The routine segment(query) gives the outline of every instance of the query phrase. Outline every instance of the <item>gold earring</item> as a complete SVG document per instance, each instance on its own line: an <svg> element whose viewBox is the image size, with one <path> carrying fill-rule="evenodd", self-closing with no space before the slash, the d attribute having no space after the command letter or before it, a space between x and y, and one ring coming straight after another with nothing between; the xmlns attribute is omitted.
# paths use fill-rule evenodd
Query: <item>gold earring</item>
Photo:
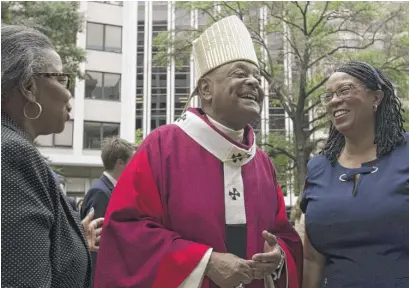
<svg viewBox="0 0 409 288"><path fill-rule="evenodd" d="M34 117L29 117L26 112L26 108L32 103L28 102L27 102L23 109L23 113L26 118L30 120L35 120L39 118L41 116L42 112L42 107L38 102L34 102L35 105L37 105L39 111L37 115Z"/></svg>

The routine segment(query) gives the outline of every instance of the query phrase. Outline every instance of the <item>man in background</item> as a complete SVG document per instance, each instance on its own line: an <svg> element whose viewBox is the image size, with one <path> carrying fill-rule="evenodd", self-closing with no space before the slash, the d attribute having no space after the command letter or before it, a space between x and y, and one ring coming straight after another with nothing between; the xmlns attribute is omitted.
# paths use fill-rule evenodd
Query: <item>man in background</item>
<svg viewBox="0 0 409 288"><path fill-rule="evenodd" d="M105 170L100 178L90 189L86 194L83 200L80 213L81 213L81 219L84 219L93 207L94 211L94 219L104 217L107 206L112 192L119 178L135 151L135 146L124 139L116 138L111 138L106 140L102 147L101 156L103 164ZM91 252L93 264L93 270L94 272L97 259L97 252Z"/></svg>

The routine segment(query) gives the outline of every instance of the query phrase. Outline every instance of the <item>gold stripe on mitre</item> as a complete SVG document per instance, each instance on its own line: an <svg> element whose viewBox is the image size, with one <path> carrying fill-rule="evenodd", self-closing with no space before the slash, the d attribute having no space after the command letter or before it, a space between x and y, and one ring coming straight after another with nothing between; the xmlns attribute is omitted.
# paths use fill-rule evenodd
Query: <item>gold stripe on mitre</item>
<svg viewBox="0 0 409 288"><path fill-rule="evenodd" d="M253 63L258 67L258 60L250 34L243 22L235 15L233 15L222 19L209 27L193 42L193 51L195 63L195 77L196 83L202 76L215 69L225 64L236 61L247 61Z"/></svg>

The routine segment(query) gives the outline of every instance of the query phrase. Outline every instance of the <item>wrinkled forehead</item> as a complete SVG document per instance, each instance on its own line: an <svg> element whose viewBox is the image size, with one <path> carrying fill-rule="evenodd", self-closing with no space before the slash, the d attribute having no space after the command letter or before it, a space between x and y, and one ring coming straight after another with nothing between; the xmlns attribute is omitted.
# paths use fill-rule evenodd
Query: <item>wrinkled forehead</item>
<svg viewBox="0 0 409 288"><path fill-rule="evenodd" d="M56 73L63 72L63 66L62 61L59 55L56 51L52 50L47 50L45 53L46 58L47 60L45 64L45 70L47 70L43 72Z"/></svg>
<svg viewBox="0 0 409 288"><path fill-rule="evenodd" d="M343 85L350 84L358 85L362 85L363 83L358 79L346 73L342 72L334 72L327 81L326 86L326 90L329 91L334 91Z"/></svg>
<svg viewBox="0 0 409 288"><path fill-rule="evenodd" d="M209 76L214 75L223 75L227 74L233 70L237 69L241 69L249 73L254 75L258 75L259 73L259 68L253 63L251 63L247 61L235 61L233 62L227 63L215 69L208 74Z"/></svg>

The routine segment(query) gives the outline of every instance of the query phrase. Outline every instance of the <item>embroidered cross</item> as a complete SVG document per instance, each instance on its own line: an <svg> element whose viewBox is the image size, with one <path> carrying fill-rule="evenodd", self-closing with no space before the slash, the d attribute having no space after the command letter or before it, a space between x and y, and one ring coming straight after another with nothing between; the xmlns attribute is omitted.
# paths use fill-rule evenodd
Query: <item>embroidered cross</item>
<svg viewBox="0 0 409 288"><path fill-rule="evenodd" d="M241 155L239 152L237 155L233 154L232 157L234 163L237 163L235 162L239 161L243 160L244 156L245 155Z"/></svg>
<svg viewBox="0 0 409 288"><path fill-rule="evenodd" d="M233 192L229 191L229 196L231 196L233 200L237 200L236 196L237 197L240 197L240 193L235 189L237 188L233 188Z"/></svg>
<svg viewBox="0 0 409 288"><path fill-rule="evenodd" d="M175 121L177 122L182 122L186 120L186 113L184 114L179 118Z"/></svg>

